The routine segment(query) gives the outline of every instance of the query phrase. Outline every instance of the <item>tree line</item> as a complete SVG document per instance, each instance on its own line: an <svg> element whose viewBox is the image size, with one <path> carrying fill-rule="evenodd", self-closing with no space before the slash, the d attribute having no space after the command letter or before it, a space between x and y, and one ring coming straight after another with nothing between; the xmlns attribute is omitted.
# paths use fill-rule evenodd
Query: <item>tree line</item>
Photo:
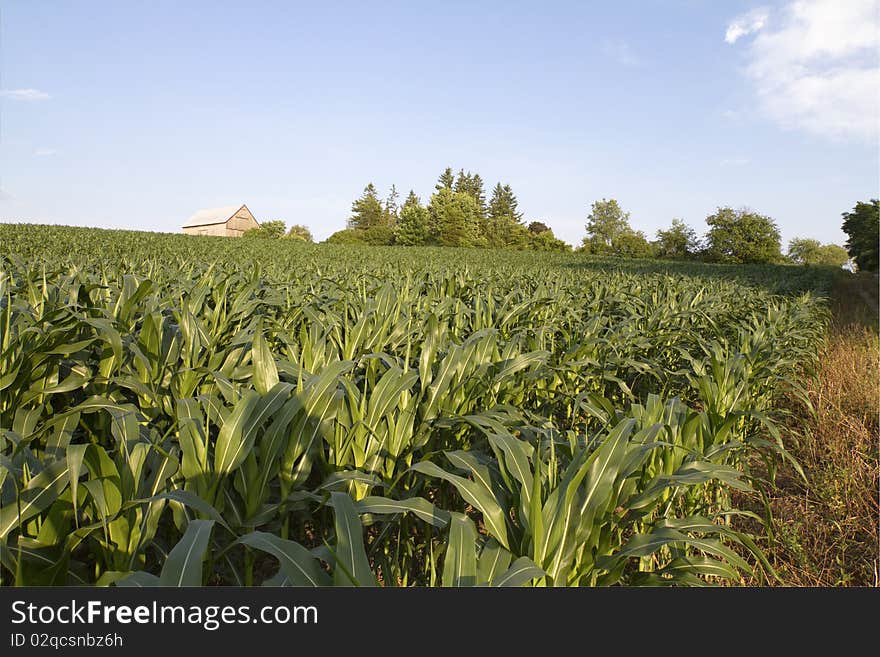
<svg viewBox="0 0 880 657"><path fill-rule="evenodd" d="M797 237L789 242L787 255L782 255L780 234L774 219L747 208L720 207L705 219L708 229L703 237L680 219L674 218L669 227L657 231L655 240L649 241L644 232L632 229L628 212L624 212L617 201L604 199L593 203L587 220L585 236L579 251L595 255L615 256L635 258L661 258L735 264L792 262L797 264L843 266L851 258L846 248L833 244L822 244L817 240Z"/></svg>
<svg viewBox="0 0 880 657"><path fill-rule="evenodd" d="M848 236L846 248L835 244L821 244L818 240L798 237L789 241L787 253L783 255L779 230L773 218L747 208L720 207L705 219L708 229L702 237L681 219L674 218L668 228L658 230L653 241L630 224L630 216L615 199L603 199L593 203L586 221L586 234L576 251L594 255L634 258L654 258L725 263L787 263L842 266L851 259L860 270L878 271L878 236L880 232L878 199L857 203L852 211L843 213L843 230ZM402 203L395 185L383 200L372 183L368 183L360 197L353 202L346 228L331 235L325 242L339 244L421 246L425 245L548 251L569 251L573 247L556 237L545 221L525 222L510 184L496 183L488 200L481 175L460 169L457 175L448 166L439 177L427 205L411 189ZM313 241L309 228L295 224L288 232L283 221L266 221L258 228L246 232L245 237L288 238L309 242Z"/></svg>
<svg viewBox="0 0 880 657"><path fill-rule="evenodd" d="M533 221L526 225L515 194L509 184L496 183L488 202L481 175L461 170L456 176L451 168L446 168L439 178L434 192L425 206L412 189L401 205L394 184L384 200L380 199L374 184L368 184L360 198L354 201L346 229L333 234L327 239L329 243L417 246L427 245L482 248L507 248L525 250L558 251L570 250L571 246L555 237L551 228L541 221Z"/></svg>

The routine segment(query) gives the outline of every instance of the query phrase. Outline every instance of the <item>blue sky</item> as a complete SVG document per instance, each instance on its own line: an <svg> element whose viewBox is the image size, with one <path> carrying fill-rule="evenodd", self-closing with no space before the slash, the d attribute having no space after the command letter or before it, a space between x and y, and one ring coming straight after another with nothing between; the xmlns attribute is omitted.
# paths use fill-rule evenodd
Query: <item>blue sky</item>
<svg viewBox="0 0 880 657"><path fill-rule="evenodd" d="M631 224L650 235L678 216L703 233L705 217L718 205L749 206L776 219L785 242L798 235L843 244L839 215L859 201L878 196L878 0L804 0L800 3L685 0L610 2L185 2L10 1L3 2L0 31L0 220L175 231L198 209L246 202L257 218L307 224L319 240L344 227L352 201L371 180L384 193L393 182L403 195L412 187L426 202L439 173L447 166L479 172L490 188L498 180L512 185L527 220L542 219L564 240L579 243L591 202L613 196L631 213Z"/></svg>

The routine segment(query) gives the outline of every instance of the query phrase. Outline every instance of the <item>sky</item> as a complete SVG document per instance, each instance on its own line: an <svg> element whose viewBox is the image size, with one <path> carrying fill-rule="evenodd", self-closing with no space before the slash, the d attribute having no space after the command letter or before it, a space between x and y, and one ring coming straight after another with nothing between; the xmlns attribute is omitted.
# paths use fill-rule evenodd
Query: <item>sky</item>
<svg viewBox="0 0 880 657"><path fill-rule="evenodd" d="M318 241L345 227L353 201L370 181L384 194L393 183L404 197L411 188L426 202L446 166L480 173L490 190L498 180L512 186L526 221L542 220L567 242L579 244L592 202L615 197L649 238L677 217L705 233L705 218L720 206L749 207L776 220L784 243L797 236L844 244L840 214L880 193L880 0L810 0L774 2L695 0L639 0L612 2L231 2L6 0L0 9L0 221L49 223L174 232L198 209L246 203L258 219L307 224Z"/></svg>

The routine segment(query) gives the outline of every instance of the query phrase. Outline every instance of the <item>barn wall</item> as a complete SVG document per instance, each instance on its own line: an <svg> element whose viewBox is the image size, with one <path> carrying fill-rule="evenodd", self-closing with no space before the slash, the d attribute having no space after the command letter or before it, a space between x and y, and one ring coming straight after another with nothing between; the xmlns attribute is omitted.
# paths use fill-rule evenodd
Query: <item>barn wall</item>
<svg viewBox="0 0 880 657"><path fill-rule="evenodd" d="M242 207L237 213L230 218L226 225L226 234L233 236L239 236L247 230L260 227L258 223L250 212L246 207Z"/></svg>
<svg viewBox="0 0 880 657"><path fill-rule="evenodd" d="M183 227L184 234L195 235L224 236L228 236L229 234L226 228L226 224L221 223L215 224L191 227Z"/></svg>

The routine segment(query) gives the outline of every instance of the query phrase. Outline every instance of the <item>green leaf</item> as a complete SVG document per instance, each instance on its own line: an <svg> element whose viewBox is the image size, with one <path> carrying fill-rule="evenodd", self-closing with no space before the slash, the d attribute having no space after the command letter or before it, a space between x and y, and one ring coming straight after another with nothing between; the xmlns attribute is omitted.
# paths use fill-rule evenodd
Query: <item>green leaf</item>
<svg viewBox="0 0 880 657"><path fill-rule="evenodd" d="M278 373L274 358L263 335L263 324L261 319L256 326L252 349L252 357L254 373L253 377L255 389L262 395L267 394L279 381Z"/></svg>
<svg viewBox="0 0 880 657"><path fill-rule="evenodd" d="M426 500L420 497L416 497L398 500L377 496L368 496L356 503L356 510L362 514L394 514L410 512L422 520L436 527L445 527L449 521L449 514L437 508Z"/></svg>
<svg viewBox="0 0 880 657"><path fill-rule="evenodd" d="M228 474L237 468L245 459L252 445L252 440L248 443L245 438L245 433L250 416L261 399L260 395L253 391L246 391L243 395L225 421L220 431L216 442L214 454L214 471L221 475Z"/></svg>
<svg viewBox="0 0 880 657"><path fill-rule="evenodd" d="M336 537L335 554L337 563L334 572L334 583L338 586L375 586L376 582L373 574L364 548L363 535L363 527L351 497L347 493L331 492L331 498L330 502L335 512L335 521Z"/></svg>
<svg viewBox="0 0 880 657"><path fill-rule="evenodd" d="M476 542L477 536L476 529L472 521L465 515L458 513L451 513L449 534L443 563L442 586L447 587L467 587L476 585L477 565Z"/></svg>
<svg viewBox="0 0 880 657"><path fill-rule="evenodd" d="M202 579L203 561L207 552L214 523L214 520L190 520L185 533L169 554L163 566L159 580L161 586L179 587L184 586L202 586Z"/></svg>
<svg viewBox="0 0 880 657"><path fill-rule="evenodd" d="M488 530L505 548L509 548L504 513L494 496L481 485L459 476L449 473L430 461L423 461L412 466L411 470L418 472L425 475L445 480L454 485L465 501L477 508L483 513L484 521Z"/></svg>
<svg viewBox="0 0 880 657"><path fill-rule="evenodd" d="M530 559L526 557L519 557L511 566L507 571L491 580L491 585L497 587L518 587L534 579L538 579L544 577L546 573L540 568Z"/></svg>
<svg viewBox="0 0 880 657"><path fill-rule="evenodd" d="M40 513L49 507L69 484L69 469L66 458L50 464L41 472L30 480L13 503L4 505L0 510L0 539L4 538L19 524Z"/></svg>
<svg viewBox="0 0 880 657"><path fill-rule="evenodd" d="M331 584L329 576L321 568L319 563L307 549L298 543L265 532L255 531L240 538L237 542L270 554L278 559L280 566L280 571L286 577L287 585L298 586L327 586Z"/></svg>

